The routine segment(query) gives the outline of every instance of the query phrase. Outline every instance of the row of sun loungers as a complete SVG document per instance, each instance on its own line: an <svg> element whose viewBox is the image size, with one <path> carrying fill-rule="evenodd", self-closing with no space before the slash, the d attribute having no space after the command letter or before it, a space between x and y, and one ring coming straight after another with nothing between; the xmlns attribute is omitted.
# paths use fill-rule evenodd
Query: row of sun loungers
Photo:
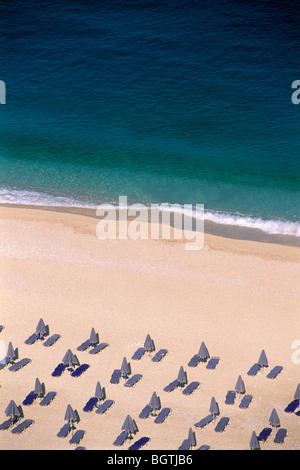
<svg viewBox="0 0 300 470"><path fill-rule="evenodd" d="M71 354L72 360L63 360L52 372L52 377L59 377L67 368L72 377L79 377L89 368L88 364L79 364L76 357L69 350L66 355ZM195 380L188 385L186 374L181 366L178 378L165 387L163 391L170 392L179 387L184 395L191 395L201 384ZM44 346L50 347L61 337L57 333L44 340L49 333L49 329L40 321L36 330L25 342L29 346L40 340ZM142 378L142 374L135 374L128 378L131 373L129 365L124 357L126 367L122 364L121 368L113 371L110 382L112 384L118 384L122 376L126 379L124 386L131 388ZM199 352L192 357L188 364L189 367L195 367L200 363L205 363L207 369L214 370L219 362L220 358L215 356L211 358L204 343L201 344ZM113 400L105 399L104 391L100 400L97 396L91 397L83 408L84 413L94 411L98 414L103 414L114 404ZM139 419L147 419L151 414L154 418L153 422L157 424L163 423L172 410L167 407L160 409L147 404L139 415ZM236 384L236 389L228 391L225 400L225 404L234 405L237 393L243 395L238 407L244 409L248 408L254 396L245 393L243 381L239 388ZM99 343L99 339L93 328L90 337L76 349L82 352L87 350L90 355L95 355L107 347L109 343ZM11 432L17 434L22 432L35 422L29 418L20 422L20 416L13 417L0 424L0 430L13 428ZM25 406L29 406L38 399L40 406L48 406L56 396L56 392L38 393L33 390L27 395L22 403ZM85 433L83 430L75 430L72 419L59 430L57 437L65 438L72 430L73 436L69 439L70 444L79 444ZM0 370L8 365L9 370L16 371L32 361L27 358L14 362L11 352L0 364ZM139 347L132 356L132 360L139 361L148 351L149 355L155 349L154 344L148 334L143 347ZM250 368L246 375L253 376L269 365L263 350L259 361ZM216 408L205 417L195 424L196 428L200 429L215 421L216 417L219 413L218 407L215 402ZM122 446L127 439L131 439L131 434L136 432L138 428L128 429L123 429L114 442L114 446ZM299 403L300 398L295 398L284 410L288 413L294 413L300 417ZM215 427L215 432L224 432L229 423L230 419L224 416L220 418ZM283 443L287 434L287 430L279 427L274 438L274 443ZM257 437L257 441L264 442L268 439L272 432L272 428L265 427ZM137 450L144 446L151 438L143 437L130 446L128 450ZM167 349L161 349L150 359L154 362L160 362L167 353ZM190 437L182 442L179 450L187 450L196 445ZM265 376L270 379L275 379L282 370L282 366L276 366ZM211 446L203 445L196 450L208 450ZM0 324L0 331L4 328Z"/></svg>

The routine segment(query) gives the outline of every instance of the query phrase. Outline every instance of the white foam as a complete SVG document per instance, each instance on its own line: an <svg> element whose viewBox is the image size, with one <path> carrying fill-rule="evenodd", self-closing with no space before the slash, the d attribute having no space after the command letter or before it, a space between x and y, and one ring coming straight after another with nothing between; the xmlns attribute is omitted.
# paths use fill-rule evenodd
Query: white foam
<svg viewBox="0 0 300 470"><path fill-rule="evenodd" d="M277 219L265 219L257 217L253 217L237 213L232 213L209 210L204 210L204 220L210 221L222 225L228 225L249 228L257 229L269 234L279 234L300 237L300 222L288 221ZM71 207L97 209L98 205L91 202L83 202L78 199L65 196L61 196L53 195L32 190L22 190L4 187L0 189L0 203L22 204L27 205L55 207ZM180 212L188 216L199 217L201 213L183 206L166 203L159 204L165 211L176 212ZM121 206L114 204L117 210ZM106 205L100 204L104 207Z"/></svg>

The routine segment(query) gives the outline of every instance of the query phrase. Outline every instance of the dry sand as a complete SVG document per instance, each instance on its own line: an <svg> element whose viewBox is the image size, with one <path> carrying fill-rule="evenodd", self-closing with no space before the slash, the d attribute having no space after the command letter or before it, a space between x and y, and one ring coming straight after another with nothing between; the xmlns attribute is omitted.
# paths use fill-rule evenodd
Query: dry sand
<svg viewBox="0 0 300 470"><path fill-rule="evenodd" d="M145 449L177 450L191 426L196 433L197 447L205 443L213 449L248 449L252 431L258 433L267 426L272 409L276 407L282 426L289 431L283 445L273 444L275 430L261 449L300 449L300 417L283 411L291 401L300 378L300 356L292 345L300 336L299 297L300 249L291 247L227 239L205 235L205 247L198 251L186 251L181 241L131 240L98 240L96 236L96 220L86 216L31 209L1 207L1 322L4 328L0 335L6 349L10 340L18 350L20 358L28 357L32 362L14 374L6 368L0 371L0 422L6 421L5 410L11 398L19 405L33 388L37 376L45 385L46 391L57 391L57 396L48 407L42 407L36 402L30 406L22 406L25 418L34 419L34 424L20 435L13 435L10 430L0 431L0 449L73 449L68 439L59 439L57 433L64 423L64 415L68 402L79 413L80 421L76 427L86 432L81 444L88 449L118 449L112 445L128 413L140 428L135 438L146 436L151 438ZM74 378L66 371L57 379L50 375L69 347L81 362L91 366L80 378ZM83 412L83 406L94 393L97 380L105 387L107 397L115 401L113 407L104 415ZM151 417L143 421L137 416L149 401L153 391L157 392L163 407L171 407L171 413L163 424L154 424ZM229 425L223 433L215 432L213 423L201 430L193 425L208 414L212 395L218 401L221 416L230 417ZM127 358L134 373L141 373L144 377L131 389L124 386L123 381L117 385L110 384L111 371L120 367L123 357ZM41 317L49 327L50 334L58 333L62 336L52 348L45 348L40 341L30 346L23 343L34 330ZM130 360L136 349L143 344L148 332L153 339L157 349L166 348L169 352L162 361L156 364L146 355L139 361ZM233 406L225 404L226 392L235 386L239 374L243 377L247 393L253 395L253 401L245 411L239 408L239 398ZM169 394L162 389L177 377L180 365L186 370L188 381L200 381L200 387L190 396L184 396L179 388ZM247 375L248 368L257 361L262 349L266 351L270 367L280 364L284 368L275 380L267 379L267 370L253 378ZM198 350L203 340L212 356L221 357L216 370L207 370L203 362L193 369L187 366L190 359ZM89 336L92 326L98 332L100 341L110 343L106 349L94 356L75 350Z"/></svg>

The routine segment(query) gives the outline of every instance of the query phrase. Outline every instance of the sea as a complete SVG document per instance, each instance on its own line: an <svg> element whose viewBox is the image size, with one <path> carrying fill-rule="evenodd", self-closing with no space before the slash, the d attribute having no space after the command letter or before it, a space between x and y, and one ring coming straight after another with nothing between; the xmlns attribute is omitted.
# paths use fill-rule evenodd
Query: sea
<svg viewBox="0 0 300 470"><path fill-rule="evenodd" d="M5 103L0 104L0 204L92 209L102 204L118 205L120 196L127 196L128 203L178 205L185 211L185 205L203 204L205 221L221 233L253 234L286 237L300 247L300 106L292 102L293 82L300 79L300 5L298 0L220 0L216 1L184 0L67 0L61 1L5 0L0 3L0 79L5 85Z"/></svg>

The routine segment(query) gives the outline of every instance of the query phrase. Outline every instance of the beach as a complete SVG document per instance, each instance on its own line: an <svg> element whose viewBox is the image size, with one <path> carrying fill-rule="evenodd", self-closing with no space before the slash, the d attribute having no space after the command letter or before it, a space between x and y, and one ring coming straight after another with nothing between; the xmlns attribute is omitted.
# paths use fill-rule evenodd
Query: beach
<svg viewBox="0 0 300 470"><path fill-rule="evenodd" d="M277 411L281 424L288 432L283 444L274 443L275 429L265 443L261 443L261 449L300 450L299 417L283 410L293 399L299 381L300 355L293 346L300 338L299 295L300 252L298 247L226 238L205 234L203 249L188 252L181 240L99 240L96 235L97 218L78 214L33 208L1 206L1 221L1 322L4 327L0 339L7 348L9 341L18 349L19 358L29 357L32 361L18 372L10 372L7 367L0 371L0 422L5 421L5 409L11 399L21 406L25 417L35 422L19 436L7 430L1 431L0 449L75 449L68 440L56 436L63 424L68 403L78 412L80 420L75 427L86 431L81 443L86 449L119 450L113 444L128 413L136 422L139 430L132 441L146 435L150 440L144 448L148 450L176 450L187 437L190 426L196 434L197 448L204 443L212 449L249 449L251 434L269 426L268 420L273 408ZM81 377L73 378L67 370L59 378L51 375L69 348L83 362L90 366ZM114 400L112 407L103 415L84 412L83 407L94 394L97 381L105 388L106 398ZM164 422L156 425L152 416L140 420L139 415L155 390L163 406L172 410ZM48 407L40 407L37 399L30 407L21 404L33 387L37 377L45 386L46 392L55 391L57 395ZM132 388L125 387L123 378L118 385L109 383L113 370L120 369L124 356L130 362L132 374L142 374L141 380ZM52 347L46 348L40 340L28 346L23 342L33 333L40 318L48 325L50 334L62 335ZM224 404L227 391L234 389L239 374L244 381L246 392L254 397L247 410L239 408L240 396L233 405ZM156 351L164 347L168 352L160 362L154 363L146 353L138 362L130 358L143 344L148 333L154 341ZM162 389L177 377L181 365L184 369L189 383L196 380L201 384L191 395L185 396L180 388L168 393ZM214 370L208 370L202 361L195 367L188 367L189 360L198 352L201 342L205 342L211 357L220 357L219 363ZM92 327L99 335L99 341L108 343L108 347L94 356L85 351L77 351L77 347L88 338ZM209 407L213 395L219 405L220 415L202 430L193 425L209 414ZM266 353L270 366L253 377L246 373L257 360L263 348ZM224 432L218 433L213 429L221 417L229 417L229 423ZM284 367L275 379L266 378L268 373L276 365ZM127 449L130 444L127 440L121 449Z"/></svg>

